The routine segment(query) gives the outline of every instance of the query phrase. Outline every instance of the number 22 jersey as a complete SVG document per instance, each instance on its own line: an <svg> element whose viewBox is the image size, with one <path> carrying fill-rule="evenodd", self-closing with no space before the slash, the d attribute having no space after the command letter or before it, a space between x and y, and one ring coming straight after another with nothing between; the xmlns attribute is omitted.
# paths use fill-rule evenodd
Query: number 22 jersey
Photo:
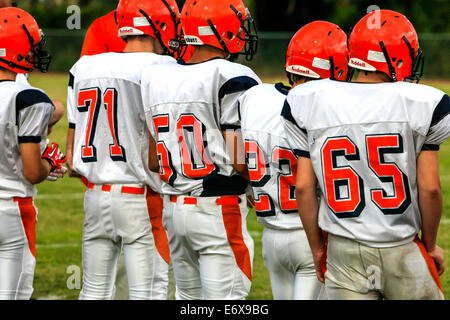
<svg viewBox="0 0 450 320"><path fill-rule="evenodd" d="M255 208L259 223L266 227L283 230L301 229L302 225L298 213L295 195L295 188L297 165L296 151L291 149L286 139L280 113L287 95L289 88L285 87L280 82L274 85L268 84L261 84L250 89L240 97L240 111L242 119L242 130L249 173L255 199Z"/></svg>
<svg viewBox="0 0 450 320"><path fill-rule="evenodd" d="M389 247L409 243L418 233L422 225L418 202L416 160L421 150L437 150L450 134L450 101L448 96L441 91L427 86L403 82L370 84L341 82L330 80L317 80L298 86L290 92L282 112L286 133L292 147L302 150L310 158L322 192L319 213L319 225L324 231L358 241L372 247Z"/></svg>

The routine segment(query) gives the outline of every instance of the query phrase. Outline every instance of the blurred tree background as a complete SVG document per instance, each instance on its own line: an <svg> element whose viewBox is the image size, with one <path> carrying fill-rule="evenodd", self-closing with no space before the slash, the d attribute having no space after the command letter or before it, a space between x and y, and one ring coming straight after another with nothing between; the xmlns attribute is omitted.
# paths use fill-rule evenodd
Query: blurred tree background
<svg viewBox="0 0 450 320"><path fill-rule="evenodd" d="M427 65L424 73L431 77L450 78L450 62L446 59L450 52L450 0L386 0L382 1L364 0L243 0L249 9L256 22L260 35L260 50L256 58L250 65L259 72L265 72L271 74L280 74L284 63L285 53L290 39L299 28L308 23L315 20L326 20L337 24L345 31L349 32L359 19L365 15L369 6L375 5L383 9L389 9L397 11L407 16L413 24L419 34L421 46L425 53ZM119 0L16 0L19 6L29 11L36 19L48 36L50 48L55 58L52 67L53 71L67 71L78 57L85 32L91 23L97 18L115 9ZM66 26L67 20L71 13L67 12L68 5L79 5L81 9L81 30L68 30ZM177 0L181 11L185 0Z"/></svg>
<svg viewBox="0 0 450 320"><path fill-rule="evenodd" d="M244 0L258 24L259 31L297 31L302 25L315 20L328 20L339 25L345 30L349 30L365 13L368 7L372 5L377 5L382 8L399 11L408 17L414 25L419 33L450 33L450 25L449 21L450 11L450 0L387 0L383 1L363 0L253 0ZM82 27L86 29L95 18L112 10L117 6L118 0L17 0L20 7L28 9L37 15L39 23L44 27L64 28L67 17L66 10L69 5L74 4L81 6L83 15ZM177 0L181 10L185 0Z"/></svg>

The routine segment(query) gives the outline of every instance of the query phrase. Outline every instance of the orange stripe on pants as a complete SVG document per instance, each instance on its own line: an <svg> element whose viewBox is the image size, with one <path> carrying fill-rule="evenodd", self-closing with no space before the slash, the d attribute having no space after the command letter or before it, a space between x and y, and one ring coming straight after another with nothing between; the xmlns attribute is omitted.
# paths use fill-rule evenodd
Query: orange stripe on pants
<svg viewBox="0 0 450 320"><path fill-rule="evenodd" d="M222 205L222 212L224 224L227 235L228 241L231 247L235 257L237 263L239 267L248 278L252 282L252 274L251 261L249 251L244 241L242 231L242 220L239 204L225 204L226 202Z"/></svg>
<svg viewBox="0 0 450 320"><path fill-rule="evenodd" d="M29 247L32 254L36 259L36 226L37 218L36 220L37 213L36 209L33 203L33 198L14 198L14 201L18 203L21 218L24 228L28 242Z"/></svg>
<svg viewBox="0 0 450 320"><path fill-rule="evenodd" d="M160 255L168 265L170 262L170 251L168 242L168 238L162 222L163 210L163 200L161 196L157 193L153 191L150 187L147 187L147 192L146 199L149 216L152 227L152 231L156 247Z"/></svg>
<svg viewBox="0 0 450 320"><path fill-rule="evenodd" d="M443 291L438 273L437 268L434 261L428 253L424 245L421 240L417 237L413 240L416 243L420 250L422 255L426 261L427 265L432 277L439 288L442 292L444 292Z"/></svg>

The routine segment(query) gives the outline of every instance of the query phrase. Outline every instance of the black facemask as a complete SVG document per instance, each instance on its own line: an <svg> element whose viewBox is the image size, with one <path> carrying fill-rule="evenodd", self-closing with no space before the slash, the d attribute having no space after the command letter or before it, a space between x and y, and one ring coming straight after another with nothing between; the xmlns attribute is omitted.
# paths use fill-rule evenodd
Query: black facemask
<svg viewBox="0 0 450 320"><path fill-rule="evenodd" d="M44 73L48 72L52 57L48 51L43 50L46 40L45 36L41 30L41 41L37 43L34 43L34 40L25 25L22 25L27 35L30 42L31 48L30 54L25 58L29 63L33 64L34 68L38 69Z"/></svg>

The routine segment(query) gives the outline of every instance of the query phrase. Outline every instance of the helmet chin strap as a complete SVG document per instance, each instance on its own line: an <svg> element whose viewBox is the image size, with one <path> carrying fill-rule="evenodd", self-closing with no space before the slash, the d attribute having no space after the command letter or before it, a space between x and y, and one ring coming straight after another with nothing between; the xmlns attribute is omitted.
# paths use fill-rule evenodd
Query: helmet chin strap
<svg viewBox="0 0 450 320"><path fill-rule="evenodd" d="M140 9L139 12L146 18L150 25L153 30L154 33L161 46L164 51L163 55L170 55L170 51L169 50L165 45L162 39L161 33L160 32L156 27L152 20L146 12L142 9Z"/></svg>
<svg viewBox="0 0 450 320"><path fill-rule="evenodd" d="M216 28L210 19L208 19L207 22L214 34L217 39L225 52L230 56L232 56L232 55L227 46L225 42L221 37Z"/></svg>
<svg viewBox="0 0 450 320"><path fill-rule="evenodd" d="M380 40L379 44L382 50L385 57L385 59L388 65L389 71L390 74L393 81L396 82L397 82L397 78L395 69L392 64L387 50L382 40L381 42Z"/></svg>
<svg viewBox="0 0 450 320"><path fill-rule="evenodd" d="M413 81L417 81L417 84L421 79L423 74L424 68L424 56L422 51L419 47L417 54L417 58L414 49L411 45L409 41L406 37L407 36L402 36L402 40L405 42L408 47L410 54L412 63L411 74L410 76L405 78ZM420 67L420 71L418 70Z"/></svg>
<svg viewBox="0 0 450 320"><path fill-rule="evenodd" d="M171 49L174 51L179 51L182 47L179 42L180 39L180 35L178 35L178 27L179 23L177 19L176 13L172 9L166 0L161 0L164 4L168 10L174 23L175 29L176 38L169 41L170 50ZM156 37L164 51L164 55L174 56L174 55L165 44L163 40L160 32L157 28L148 14L142 9L138 11L146 18L150 25Z"/></svg>
<svg viewBox="0 0 450 320"><path fill-rule="evenodd" d="M2 58L0 58L0 62L1 62L7 65L8 67L18 69L23 71L30 72L34 69L32 68L27 68L19 65L11 61L6 60Z"/></svg>
<svg viewBox="0 0 450 320"><path fill-rule="evenodd" d="M251 34L245 26L245 22L248 21L249 25L253 25L256 32L256 27L253 20L249 13L247 21L242 19L242 13L237 10L232 4L230 7L237 16L240 22L241 26L239 31L235 36L239 39L245 42L245 53L231 53L228 48L225 42L220 35L217 30L212 21L208 18L207 22L209 26L213 32L219 43L228 56L228 60L233 61L237 59L240 54L244 54L247 61L251 61L256 53L257 49L257 44L258 38L257 34ZM248 38L243 38L239 35L243 29Z"/></svg>

